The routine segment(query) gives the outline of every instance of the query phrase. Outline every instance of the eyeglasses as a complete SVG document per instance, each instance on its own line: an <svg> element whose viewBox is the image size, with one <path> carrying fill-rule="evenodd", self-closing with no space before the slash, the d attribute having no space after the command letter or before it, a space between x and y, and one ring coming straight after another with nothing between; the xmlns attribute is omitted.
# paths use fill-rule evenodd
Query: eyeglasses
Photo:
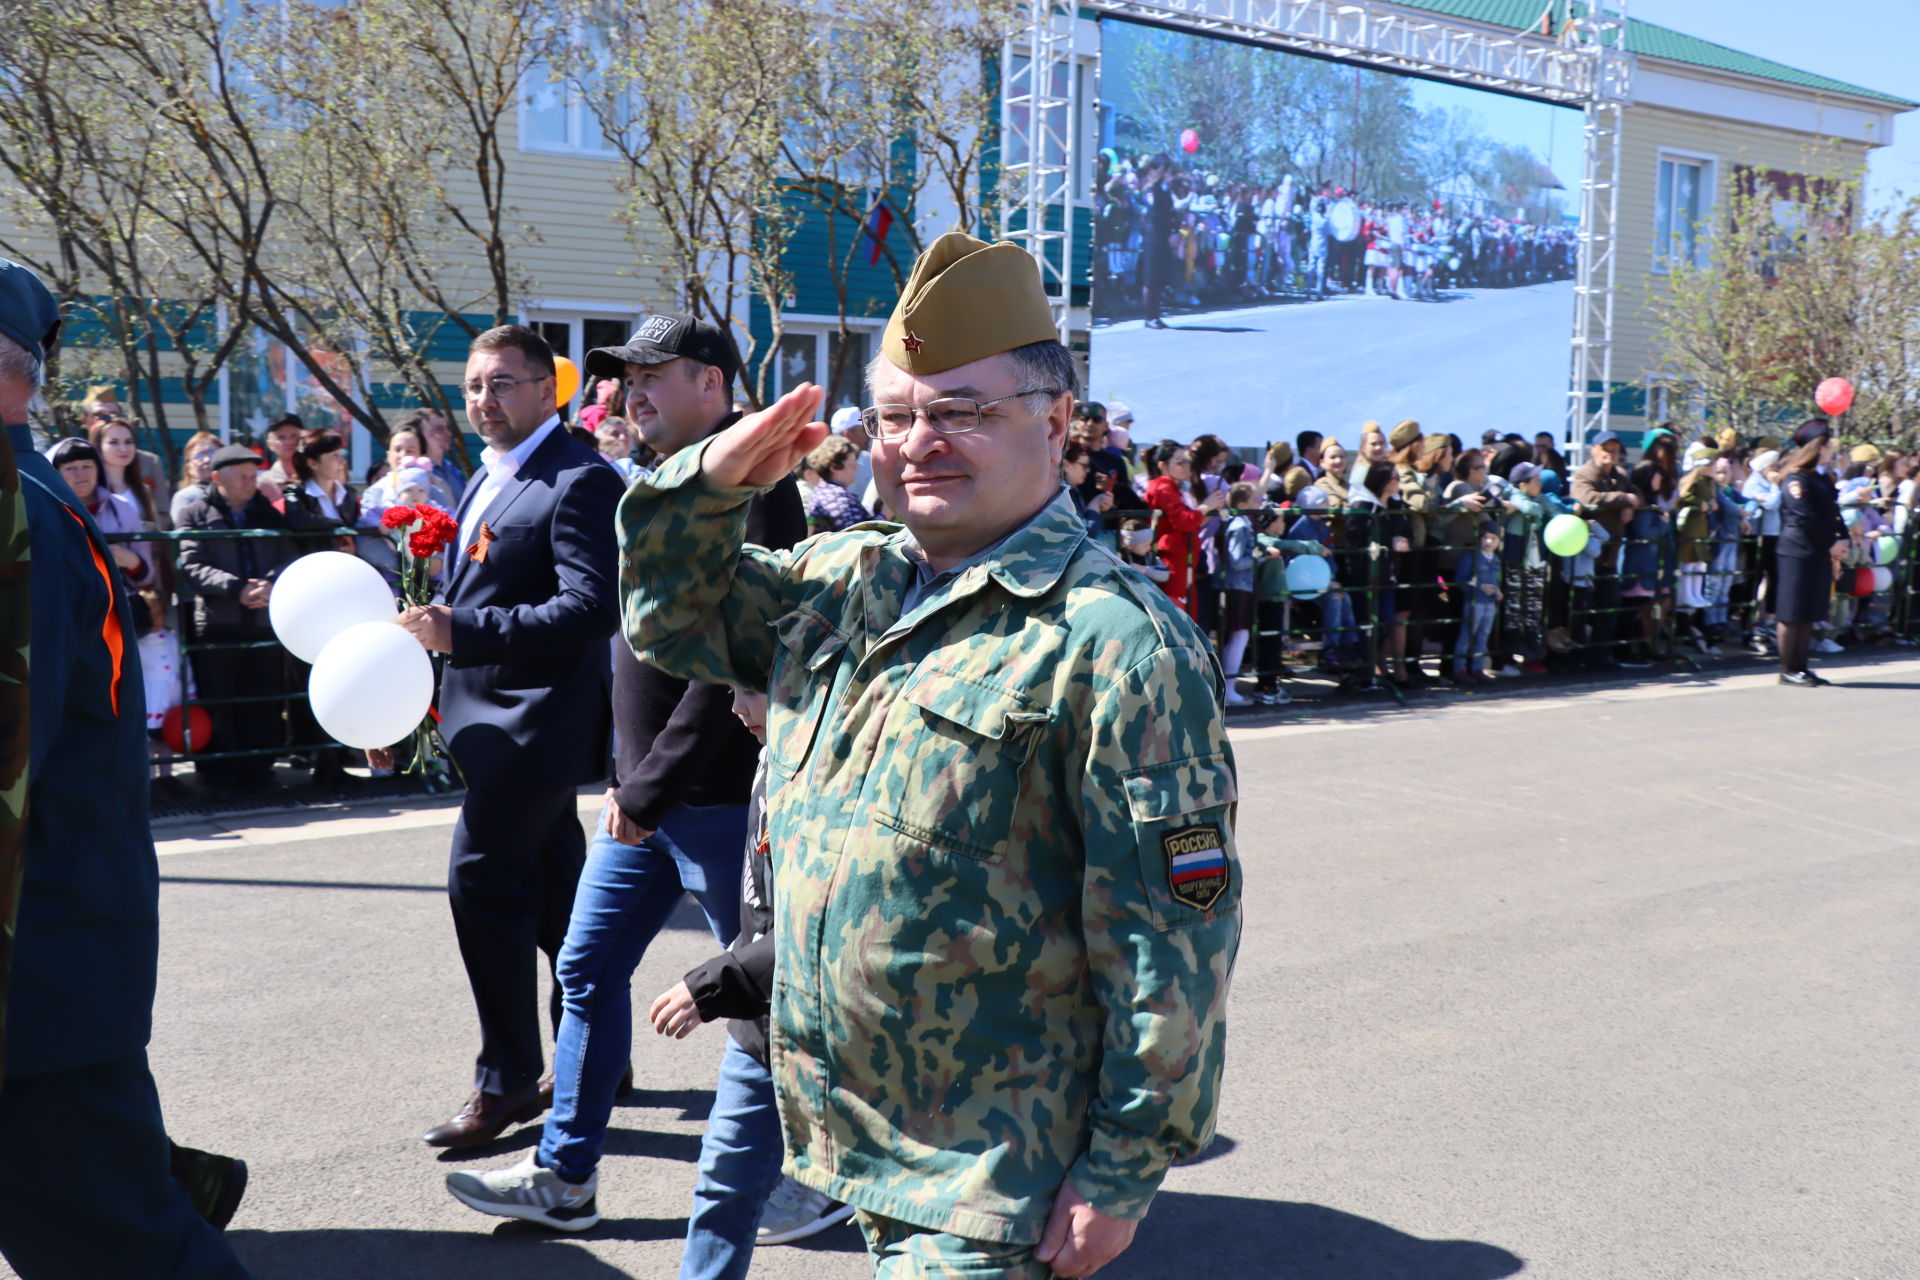
<svg viewBox="0 0 1920 1280"><path fill-rule="evenodd" d="M1004 402L1037 395L1057 397L1063 392L1047 389L1031 389L983 402L963 397L950 397L933 400L922 411L902 404L882 404L869 407L861 411L862 422L868 433L880 439L898 439L910 433L916 417L924 417L933 431L944 436L968 433L978 428L984 410Z"/></svg>
<svg viewBox="0 0 1920 1280"><path fill-rule="evenodd" d="M503 400L513 393L514 388L522 384L544 381L544 376L524 378L513 378L502 375L480 382L470 382L463 384L461 389L466 400L470 402L477 402L489 393L497 400Z"/></svg>

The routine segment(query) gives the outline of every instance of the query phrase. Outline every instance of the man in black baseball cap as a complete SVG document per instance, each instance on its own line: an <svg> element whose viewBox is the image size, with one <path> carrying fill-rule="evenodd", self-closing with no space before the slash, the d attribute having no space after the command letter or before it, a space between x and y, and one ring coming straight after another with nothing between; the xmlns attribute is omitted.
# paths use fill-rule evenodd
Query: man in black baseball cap
<svg viewBox="0 0 1920 1280"><path fill-rule="evenodd" d="M698 431L697 439L717 428L718 419L730 411L732 385L740 370L740 359L731 337L719 326L683 313L661 313L648 317L625 345L593 349L584 358L589 377L621 379L624 390L627 419L656 453L667 457L689 442L688 429Z"/></svg>

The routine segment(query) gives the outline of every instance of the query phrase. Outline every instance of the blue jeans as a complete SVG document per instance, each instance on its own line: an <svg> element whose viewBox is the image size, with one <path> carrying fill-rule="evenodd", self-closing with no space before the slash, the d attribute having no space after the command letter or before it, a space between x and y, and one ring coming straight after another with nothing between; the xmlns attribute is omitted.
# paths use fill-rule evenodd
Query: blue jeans
<svg viewBox="0 0 1920 1280"><path fill-rule="evenodd" d="M1454 669L1457 675L1489 665L1489 644L1492 630L1497 614L1497 607L1491 598L1481 595L1477 586L1470 586L1475 598L1468 602L1457 639Z"/></svg>
<svg viewBox="0 0 1920 1280"><path fill-rule="evenodd" d="M701 1149L694 1197L679 1280L742 1280L748 1271L766 1201L781 1181L783 1145L771 1074L766 1068L729 1037Z"/></svg>
<svg viewBox="0 0 1920 1280"><path fill-rule="evenodd" d="M539 1164L572 1179L585 1179L597 1165L618 1082L630 1058L633 1028L630 980L647 947L675 910L684 891L694 893L717 940L724 946L737 933L747 810L742 806L682 806L668 812L655 833L639 846L622 845L606 835L602 825L588 849L557 968L562 991L562 1017L556 1040L554 1098L537 1154Z"/></svg>
<svg viewBox="0 0 1920 1280"><path fill-rule="evenodd" d="M1343 591L1329 591L1320 598L1324 651L1335 659L1357 656L1357 651L1363 651L1355 625L1354 608L1351 598Z"/></svg>

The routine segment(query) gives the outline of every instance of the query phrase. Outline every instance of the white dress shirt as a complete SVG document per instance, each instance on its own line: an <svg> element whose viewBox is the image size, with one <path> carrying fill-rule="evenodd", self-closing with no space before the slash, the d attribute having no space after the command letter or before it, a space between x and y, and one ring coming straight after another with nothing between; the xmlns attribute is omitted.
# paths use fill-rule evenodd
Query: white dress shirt
<svg viewBox="0 0 1920 1280"><path fill-rule="evenodd" d="M515 476L522 465L553 431L560 427L557 411L538 427L523 441L505 454L500 454L490 446L482 451L481 462L484 473L462 522L458 553L473 545L488 509L504 486Z"/></svg>

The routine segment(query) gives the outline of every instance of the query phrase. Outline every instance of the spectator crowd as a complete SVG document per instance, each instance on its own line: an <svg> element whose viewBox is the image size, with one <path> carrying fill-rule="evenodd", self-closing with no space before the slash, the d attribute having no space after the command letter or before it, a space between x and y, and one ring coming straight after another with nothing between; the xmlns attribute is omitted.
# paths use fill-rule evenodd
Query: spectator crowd
<svg viewBox="0 0 1920 1280"><path fill-rule="evenodd" d="M1216 434L1142 443L1125 404L1078 403L1061 473L1090 530L1187 610L1217 644L1232 706L1285 704L1297 676L1328 677L1340 691L1411 690L1445 680L1463 686L1569 668L1641 668L1679 652L1714 653L1732 645L1770 656L1783 472L1792 444L1776 435L1683 438L1671 424L1649 432L1631 466L1618 440L1597 440L1580 468L1569 466L1556 435L1485 432L1476 444L1405 421L1390 429L1368 422L1354 451L1311 430L1243 459ZM46 454L101 526L136 597L155 756L175 756L185 731L203 781L219 797L265 789L277 757L305 767L323 788L349 786L346 752L330 747L298 697L307 669L275 646L265 613L274 577L301 553L332 547L364 557L397 585L401 556L380 518L391 506L428 506L453 514L469 482L445 416L427 407L403 415L362 477L350 476L344 437L285 414L250 448L197 432L179 448L177 476L147 449L109 388L96 388L84 406L86 433L54 441ZM1889 591L1855 594L1856 570L1905 562L1883 543L1906 536L1920 457L1858 443L1836 458L1833 479L1849 536L1828 618L1815 629L1815 653L1892 635L1898 621ZM835 532L887 514L872 481L871 440L861 411L847 406L831 415L832 432L796 472L808 533ZM618 381L597 379L572 431L632 482L659 461L621 415ZM1586 521L1591 541L1578 557L1553 556L1543 541L1547 521L1568 513ZM1185 207L1197 219L1286 197L1281 188L1235 188ZM1290 589L1287 566L1303 556L1324 559L1331 585L1309 596ZM204 728L182 730L186 700L205 704ZM284 537L191 538L211 530L250 530ZM155 764L158 791L178 792L170 763ZM1244 245L1256 266L1275 243L1256 236Z"/></svg>
<svg viewBox="0 0 1920 1280"><path fill-rule="evenodd" d="M1486 432L1475 446L1406 420L1389 429L1368 422L1354 451L1312 430L1271 446L1260 460L1239 458L1217 434L1140 446L1131 409L1083 401L1076 409L1062 472L1092 530L1159 584L1213 637L1229 680L1228 705L1287 703L1294 662L1304 661L1346 691L1416 688L1446 680L1465 687L1556 670L1642 668L1683 653L1714 654L1732 647L1772 657L1784 482L1796 451L1791 440L1770 433L1744 441L1728 430L1686 442L1671 423L1651 430L1630 467L1621 441L1610 432L1593 441L1581 466L1570 467L1556 435ZM1903 573L1920 457L1861 443L1839 451L1828 470L1848 536L1834 551L1835 587L1811 647L1825 653L1888 637L1906 643L1891 584ZM1545 544L1547 522L1567 514L1584 521L1589 541L1577 556L1556 556ZM1289 564L1303 556L1325 559L1331 583L1310 593L1290 588ZM1875 566L1888 572L1863 591Z"/></svg>
<svg viewBox="0 0 1920 1280"><path fill-rule="evenodd" d="M357 478L350 474L347 439L329 428L309 428L292 412L268 424L255 445L227 444L211 432L195 432L179 446L174 474L156 453L139 448L136 426L109 386L91 388L80 409L84 432L55 440L45 454L98 523L134 595L153 752L163 760L191 748L196 771L216 799L259 792L270 786L277 757L309 769L315 785L336 789L348 784L346 752L330 746L295 691L305 690L307 666L286 655L274 640L266 612L274 578L293 560L312 550L335 549L357 555L379 569L397 593L401 561L396 535L382 527L383 514L394 506L424 506L453 514L471 477L455 456L453 430L437 408L417 408L395 421L382 454ZM573 430L630 482L646 473L648 452L626 420L610 412L620 384L601 380ZM180 792L169 763L155 763L155 790L163 796ZM205 712L197 730L184 711L189 700ZM252 531L253 537L191 537L214 531Z"/></svg>

